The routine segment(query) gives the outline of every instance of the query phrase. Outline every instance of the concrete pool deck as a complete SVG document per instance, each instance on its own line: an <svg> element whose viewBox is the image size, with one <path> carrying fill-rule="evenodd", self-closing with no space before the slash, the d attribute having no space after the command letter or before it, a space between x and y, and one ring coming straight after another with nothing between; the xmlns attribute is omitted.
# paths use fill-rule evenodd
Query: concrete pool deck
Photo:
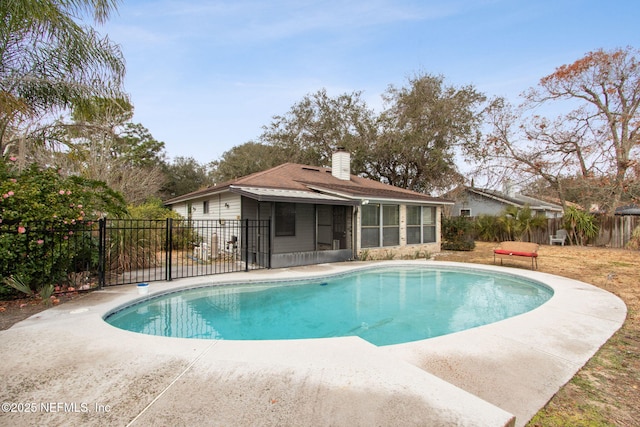
<svg viewBox="0 0 640 427"><path fill-rule="evenodd" d="M523 426L577 372L624 322L627 308L617 296L585 283L539 272L501 267L498 271L521 275L543 282L554 289L554 296L539 308L513 318L445 336L398 345L377 347L357 337L279 341L224 341L155 337L117 329L103 321L103 316L114 308L140 298L135 285L112 287L44 311L0 333L0 371L2 375L0 424L16 426L48 425L83 426L211 425L312 426L426 425L431 426ZM150 284L151 295L198 284L296 279L335 274L373 263L354 262L203 277ZM387 265L464 266L490 271L497 267L422 260L418 261L385 261Z"/></svg>

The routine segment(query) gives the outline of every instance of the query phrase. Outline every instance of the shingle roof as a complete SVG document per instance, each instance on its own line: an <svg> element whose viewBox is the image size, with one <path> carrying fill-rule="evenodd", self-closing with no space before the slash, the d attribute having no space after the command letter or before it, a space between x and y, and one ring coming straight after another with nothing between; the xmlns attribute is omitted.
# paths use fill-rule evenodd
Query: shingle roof
<svg viewBox="0 0 640 427"><path fill-rule="evenodd" d="M234 189L251 188L267 188L329 194L346 199L364 199L395 200L436 203L441 204L453 204L451 200L443 199L404 189L357 176L352 174L349 181L339 179L333 176L330 168L317 167L291 163L286 163L276 167L190 193L167 200L164 204L169 205L184 201L191 200Z"/></svg>
<svg viewBox="0 0 640 427"><path fill-rule="evenodd" d="M483 189L472 187L465 187L466 190L485 197L496 199L504 203L519 206L529 205L535 209L542 209L550 211L555 211L562 212L562 206L521 194L515 194L511 196L497 190Z"/></svg>

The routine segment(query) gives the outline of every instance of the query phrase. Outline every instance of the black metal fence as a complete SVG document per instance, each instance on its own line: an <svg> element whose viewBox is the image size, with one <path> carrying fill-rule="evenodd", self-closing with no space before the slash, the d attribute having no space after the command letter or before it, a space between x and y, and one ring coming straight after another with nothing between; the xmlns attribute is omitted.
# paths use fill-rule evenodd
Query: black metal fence
<svg viewBox="0 0 640 427"><path fill-rule="evenodd" d="M104 236L105 258L105 270L104 285L110 285L134 283L209 275L266 268L270 268L270 221L266 220L123 220L109 220L105 224Z"/></svg>
<svg viewBox="0 0 640 427"><path fill-rule="evenodd" d="M0 281L9 278L16 278L29 284L35 290L46 284L53 284L63 290L86 290L103 286L173 279L266 268L270 268L271 253L270 230L270 221L246 220L174 220L104 219L97 222L24 222L14 223L0 222Z"/></svg>
<svg viewBox="0 0 640 427"><path fill-rule="evenodd" d="M13 279L23 282L35 291L48 284L54 285L58 291L62 288L72 290L87 290L99 285L100 272L103 268L103 256L100 244L100 226L99 222L77 221L68 222L58 221L40 221L36 222L0 222L0 280Z"/></svg>

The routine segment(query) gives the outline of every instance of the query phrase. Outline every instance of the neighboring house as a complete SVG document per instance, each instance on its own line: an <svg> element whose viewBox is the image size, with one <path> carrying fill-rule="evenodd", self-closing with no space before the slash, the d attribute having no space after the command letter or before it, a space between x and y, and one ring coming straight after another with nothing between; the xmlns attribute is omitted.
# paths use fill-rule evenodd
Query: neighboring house
<svg viewBox="0 0 640 427"><path fill-rule="evenodd" d="M350 174L350 154L344 150L333 154L332 169L288 163L260 172L167 200L165 204L185 217L193 220L208 219L218 221L248 219L272 220L271 233L271 257L270 264L272 268L356 259L363 250L384 255L388 250L398 255L422 252L438 252L440 248L440 220L443 206L454 204L452 201L399 188Z"/></svg>
<svg viewBox="0 0 640 427"><path fill-rule="evenodd" d="M640 216L640 206L633 204L632 204L624 206L618 207L615 211L614 215L619 216Z"/></svg>
<svg viewBox="0 0 640 427"><path fill-rule="evenodd" d="M466 186L463 186L456 189L448 194L448 197L456 201L451 210L451 216L467 216L476 217L482 215L500 215L507 207L512 206L521 208L528 205L534 214L543 214L548 218L560 218L563 214L563 210L560 205L527 196L511 191L508 186L503 192Z"/></svg>

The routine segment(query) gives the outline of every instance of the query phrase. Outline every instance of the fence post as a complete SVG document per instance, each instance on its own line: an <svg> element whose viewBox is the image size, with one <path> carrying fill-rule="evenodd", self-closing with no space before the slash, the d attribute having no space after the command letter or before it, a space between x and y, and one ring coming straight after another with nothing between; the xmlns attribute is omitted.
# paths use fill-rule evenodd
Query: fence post
<svg viewBox="0 0 640 427"><path fill-rule="evenodd" d="M249 243L248 245L249 239L249 219L245 217L245 227L243 240L244 252L245 268L245 272L249 270Z"/></svg>
<svg viewBox="0 0 640 427"><path fill-rule="evenodd" d="M172 218L167 218L166 223L166 251L165 274L165 278L168 282L172 280L172 248L173 222Z"/></svg>
<svg viewBox="0 0 640 427"><path fill-rule="evenodd" d="M98 264L99 290L105 286L105 281L106 273L105 275L106 263L106 218L101 218L99 221L99 236L98 253L99 251Z"/></svg>
<svg viewBox="0 0 640 427"><path fill-rule="evenodd" d="M268 268L271 269L272 251L272 245L271 238L272 234L271 233L272 221L271 216L268 221L268 227L267 225L268 231L268 237L267 241L268 245Z"/></svg>

